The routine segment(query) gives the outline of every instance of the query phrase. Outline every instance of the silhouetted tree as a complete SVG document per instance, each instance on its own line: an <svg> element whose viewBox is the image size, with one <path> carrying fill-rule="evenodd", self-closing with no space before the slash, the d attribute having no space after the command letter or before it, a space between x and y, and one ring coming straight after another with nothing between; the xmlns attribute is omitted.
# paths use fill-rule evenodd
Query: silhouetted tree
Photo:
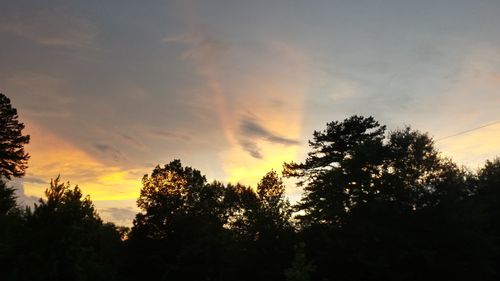
<svg viewBox="0 0 500 281"><path fill-rule="evenodd" d="M137 235L142 234L149 238L158 239L166 238L175 231L172 228L185 219L196 217L206 222L210 221L222 225L220 204L223 197L223 189L222 185L216 184L207 184L205 176L201 175L200 171L194 169L190 167L182 167L180 160L175 160L162 168L158 166L155 168L151 176L145 175L142 180L143 186L137 203L142 212L137 214L132 231L132 235Z"/></svg>
<svg viewBox="0 0 500 281"><path fill-rule="evenodd" d="M284 271L290 264L293 257L294 231L290 221L291 213L290 205L284 195L285 187L281 179L274 170L264 176L257 186L256 192L251 188L239 184L226 186L225 199L227 208L228 220L227 227L233 235L237 248L238 262L236 266L240 272L237 278L241 280L285 280Z"/></svg>
<svg viewBox="0 0 500 281"><path fill-rule="evenodd" d="M257 280L285 280L284 270L290 266L293 257L294 231L291 221L291 208L289 203L285 196L285 187L282 180L275 171L269 171L261 180L257 185L257 193L259 201L259 209L258 209L255 223L256 235L255 247L257 248L258 254L257 258L259 271L257 276Z"/></svg>
<svg viewBox="0 0 500 281"><path fill-rule="evenodd" d="M302 242L294 247L295 251L294 258L291 266L285 270L286 281L307 281L311 280L311 273L315 271L315 267L307 258L305 252L305 244Z"/></svg>
<svg viewBox="0 0 500 281"><path fill-rule="evenodd" d="M216 182L208 184L205 177L197 170L190 167L183 167L179 160L175 160L162 167L157 166L150 175L143 176L143 187L137 202L141 211L136 217L130 235L130 248L136 257L131 257L131 263L148 264L149 272L139 270L130 274L139 277L156 278L160 280L180 280L184 278L195 280L219 280L225 271L224 260L225 238L230 236L224 228L223 185Z"/></svg>
<svg viewBox="0 0 500 281"><path fill-rule="evenodd" d="M92 202L89 197L83 197L80 189L76 186L72 188L69 183L62 183L58 177L52 181L49 188L45 192L46 199L40 199L40 203L35 205L34 210L26 213L26 231L19 234L22 241L19 246L16 258L17 266L9 271L11 280L114 280L117 266L113 263L119 251L120 243L120 235L111 225L104 225L98 215Z"/></svg>
<svg viewBox="0 0 500 281"><path fill-rule="evenodd" d="M313 140L309 142L312 149L304 163L285 163L286 176L298 177L305 186L305 195L298 205L299 217L303 230L299 235L306 246L306 254L317 267L312 279L359 280L422 280L434 276L440 278L468 279L487 276L489 272L487 239L480 228L481 220L468 201L476 188L469 186L468 173L458 168L450 160L440 157L430 136L407 128L389 133L386 138L383 127L371 117L353 116L341 122L330 122L324 131L314 132Z"/></svg>
<svg viewBox="0 0 500 281"><path fill-rule="evenodd" d="M18 117L17 110L11 106L10 99L1 93L0 94L0 176L5 176L8 180L12 177L19 177L24 175L27 167L27 163L29 156L24 150L24 145L29 143L29 136L21 134L25 124L18 122Z"/></svg>
<svg viewBox="0 0 500 281"><path fill-rule="evenodd" d="M406 127L404 129L391 132L388 136L385 150L386 154L384 162L380 174L380 186L377 188L381 198L389 203L397 205L400 208L406 210L415 210L436 205L444 198L446 192L451 192L458 196L465 196L469 195L465 185L450 187L450 189L438 188L445 181L461 173L457 166L449 160L439 156L439 152L435 149L433 140L426 134Z"/></svg>
<svg viewBox="0 0 500 281"><path fill-rule="evenodd" d="M306 214L299 216L303 224L319 223L331 225L341 225L347 212L357 205L364 202L376 192L373 186L378 179L379 169L383 165L384 156L382 152L384 148L383 143L385 126L382 126L371 117L353 116L341 122L336 121L327 124L327 128L323 131L314 131L313 140L308 143L312 149L304 163L284 163L284 175L290 177L297 177L301 179L299 185L304 186L304 197L298 205L298 209Z"/></svg>
<svg viewBox="0 0 500 281"><path fill-rule="evenodd" d="M15 190L12 188L7 186L7 185L4 181L0 179L0 216L3 216L8 214L17 209L17 205L16 201Z"/></svg>
<svg viewBox="0 0 500 281"><path fill-rule="evenodd" d="M227 229L230 229L234 239L240 242L247 241L251 243L258 239L258 231L256 228L256 223L259 211L260 204L258 196L251 187L240 184L233 185L228 183L224 193L224 204L227 220L225 225Z"/></svg>
<svg viewBox="0 0 500 281"><path fill-rule="evenodd" d="M269 231L271 233L275 232L271 236L278 239L280 231L292 230L292 226L290 220L292 211L289 203L285 196L285 187L282 180L275 171L270 171L265 175L257 185L257 193L260 204L260 213L264 222L261 224L265 227L275 228ZM262 235L267 235L263 229Z"/></svg>
<svg viewBox="0 0 500 281"><path fill-rule="evenodd" d="M500 278L500 158L497 158L492 161L487 161L484 167L479 171L476 184L476 196L475 207L479 209L484 218L484 222L483 226L486 232L490 235L491 241L489 246L494 252L491 265L493 274L492 280Z"/></svg>
<svg viewBox="0 0 500 281"><path fill-rule="evenodd" d="M16 256L20 250L19 245L25 242L21 238L26 231L24 227L24 221L21 210L17 206L13 188L8 187L4 181L0 179L0 279L5 280L13 280L9 275L10 271L18 266L16 262Z"/></svg>

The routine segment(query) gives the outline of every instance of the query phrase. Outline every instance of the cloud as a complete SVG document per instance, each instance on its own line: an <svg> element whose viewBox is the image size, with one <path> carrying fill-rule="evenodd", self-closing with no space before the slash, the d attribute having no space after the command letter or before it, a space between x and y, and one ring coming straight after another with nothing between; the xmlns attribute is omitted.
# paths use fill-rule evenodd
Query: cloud
<svg viewBox="0 0 500 281"><path fill-rule="evenodd" d="M239 142L242 148L246 151L253 157L257 159L262 159L263 157L261 151L257 145L256 142L252 141L244 140L240 140L240 142Z"/></svg>
<svg viewBox="0 0 500 281"><path fill-rule="evenodd" d="M249 137L262 138L270 142L285 145L297 145L301 143L299 141L287 138L274 134L266 129L255 121L256 120L245 118L247 119L243 119L240 125L240 130L242 134Z"/></svg>
<svg viewBox="0 0 500 281"><path fill-rule="evenodd" d="M73 184L78 184L82 189L84 194L90 194L92 200L125 200L137 198L140 187L140 179L144 172L143 168L137 167L126 168L121 165L113 165L95 157L88 152L61 138L44 127L40 127L32 122L27 122L26 131L32 136L32 140L26 148L30 153L31 157L27 174L24 178L24 190L26 194L39 197L43 196L43 192L48 186L46 181L41 180L61 175L63 181L69 180ZM111 158L123 157L118 150L111 146L103 143L97 143L91 146L93 149Z"/></svg>
<svg viewBox="0 0 500 281"><path fill-rule="evenodd" d="M253 118L244 118L240 124L240 130L239 143L241 147L253 157L258 159L262 159L263 157L261 150L255 141L263 139L268 142L287 146L300 144L300 142L296 140L283 137L273 133L268 130L261 125L256 122Z"/></svg>
<svg viewBox="0 0 500 281"><path fill-rule="evenodd" d="M101 143L97 143L93 145L96 150L103 154L105 154L111 157L115 162L122 161L126 161L126 158L124 154L119 150L109 145Z"/></svg>
<svg viewBox="0 0 500 281"><path fill-rule="evenodd" d="M102 209L101 212L106 213L108 214L112 221L117 222L126 222L128 223L132 221L136 214L136 213L131 207L123 208L112 207L110 208Z"/></svg>
<svg viewBox="0 0 500 281"><path fill-rule="evenodd" d="M225 55L229 51L230 47L229 43L215 36L207 34L208 33L198 26L189 32L174 36L167 36L161 40L165 43L171 43L188 45L188 49L183 52L181 58L192 59L197 62L212 60L214 62Z"/></svg>
<svg viewBox="0 0 500 281"><path fill-rule="evenodd" d="M89 48L93 47L94 40L98 32L96 26L91 22L85 19L68 15L63 12L47 11L41 11L31 15L25 15L7 18L0 22L0 32L8 33L31 40L41 45L53 47L80 48Z"/></svg>
<svg viewBox="0 0 500 281"><path fill-rule="evenodd" d="M154 136L170 139L177 139L181 140L188 141L192 138L186 135L172 132L168 131L161 130L157 129L153 129L149 132Z"/></svg>
<svg viewBox="0 0 500 281"><path fill-rule="evenodd" d="M221 66L223 60L227 55L230 49L230 44L226 41L207 33L204 29L192 22L189 24L193 27L187 32L173 37L165 37L162 41L166 43L173 43L187 46L186 50L181 54L181 58L189 60L195 66L196 70L200 76L205 82L211 97L210 101L216 112L220 126L228 142L235 143L233 133L231 129L232 127L230 115L227 104L227 100L225 93L224 84L220 78Z"/></svg>
<svg viewBox="0 0 500 281"><path fill-rule="evenodd" d="M8 184L15 188L15 192L16 200L20 207L33 207L34 204L39 203L40 198L36 196L31 196L26 194L25 192L24 183L29 181L25 180L29 177L26 177L22 179L16 179L12 181L11 180Z"/></svg>
<svg viewBox="0 0 500 281"><path fill-rule="evenodd" d="M48 185L49 183L49 182L39 177L31 176L26 176L24 177L23 177L22 181L28 183L40 184L44 184Z"/></svg>
<svg viewBox="0 0 500 281"><path fill-rule="evenodd" d="M13 101L23 113L35 118L44 117L62 117L66 118L70 116L71 112L68 107L73 100L67 93L69 91L67 83L63 80L49 75L29 72L23 72L14 74L5 80L5 86L8 92L4 93L8 95L11 93L15 94Z"/></svg>
<svg viewBox="0 0 500 281"><path fill-rule="evenodd" d="M121 133L123 134L118 134L125 143L134 147L141 150L145 150L147 147L139 140L129 135L125 134Z"/></svg>

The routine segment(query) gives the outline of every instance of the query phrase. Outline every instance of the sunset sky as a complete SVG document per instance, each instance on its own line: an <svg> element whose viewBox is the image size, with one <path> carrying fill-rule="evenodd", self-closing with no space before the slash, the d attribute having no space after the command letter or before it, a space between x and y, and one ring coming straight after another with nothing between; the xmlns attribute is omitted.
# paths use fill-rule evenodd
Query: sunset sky
<svg viewBox="0 0 500 281"><path fill-rule="evenodd" d="M301 161L307 153L307 141L315 130L324 129L326 122L343 119L353 114L371 115L392 130L407 125L431 133L443 154L473 169L500 154L500 0L475 1L216 1L3 1L0 10L0 91L10 98L32 139L27 149L31 156L27 175L13 184L20 188L20 199L27 202L41 196L51 179L60 173L62 179L78 185L91 197L104 219L128 226L136 211L135 204L141 185L140 179L158 164L162 165L178 158L206 174L207 178L254 185L269 169L281 170L283 161ZM293 201L300 196L300 190L288 183L288 194Z"/></svg>

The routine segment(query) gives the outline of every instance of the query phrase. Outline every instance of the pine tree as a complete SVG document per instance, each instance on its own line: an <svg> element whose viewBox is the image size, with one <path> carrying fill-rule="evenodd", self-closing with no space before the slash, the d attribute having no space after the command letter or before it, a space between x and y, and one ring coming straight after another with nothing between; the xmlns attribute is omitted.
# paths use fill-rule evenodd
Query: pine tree
<svg viewBox="0 0 500 281"><path fill-rule="evenodd" d="M24 124L18 121L18 117L17 110L11 106L10 99L1 93L0 94L0 176L4 176L5 178L10 179L13 177L20 177L24 175L27 167L27 162L29 158L29 154L24 151L24 145L29 143L30 138L29 135L23 135L22 131L24 128Z"/></svg>

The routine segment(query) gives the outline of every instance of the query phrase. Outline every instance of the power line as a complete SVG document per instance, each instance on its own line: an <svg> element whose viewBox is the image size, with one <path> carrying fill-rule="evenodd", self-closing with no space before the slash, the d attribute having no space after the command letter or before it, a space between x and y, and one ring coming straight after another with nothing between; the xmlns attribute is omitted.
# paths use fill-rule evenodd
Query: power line
<svg viewBox="0 0 500 281"><path fill-rule="evenodd" d="M473 131L477 130L494 125L499 124L500 124L500 121L497 121L489 123L476 127L463 131L447 136L437 139L436 142L461 135L466 134Z"/></svg>

